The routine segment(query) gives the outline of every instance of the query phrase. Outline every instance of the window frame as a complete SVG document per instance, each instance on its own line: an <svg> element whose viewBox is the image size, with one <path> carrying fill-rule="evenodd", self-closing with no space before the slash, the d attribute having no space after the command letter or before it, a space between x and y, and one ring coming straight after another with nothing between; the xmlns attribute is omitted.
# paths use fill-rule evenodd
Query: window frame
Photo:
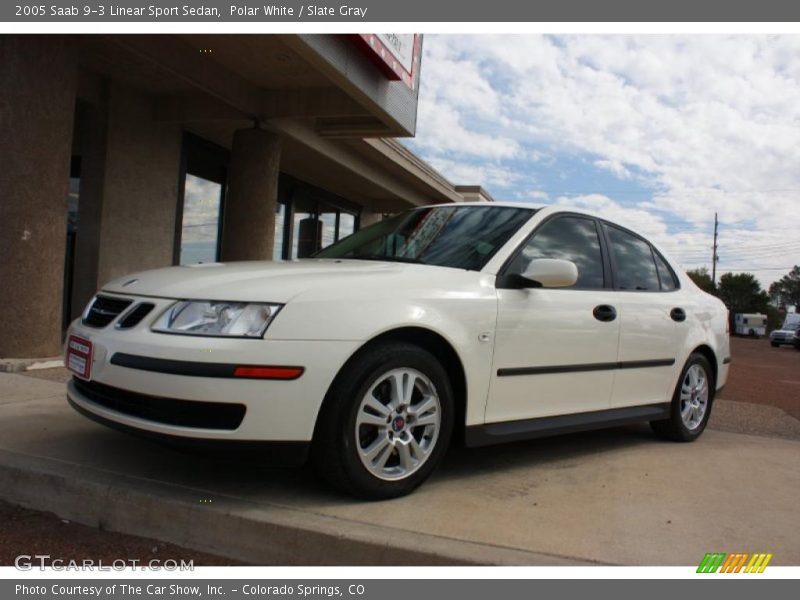
<svg viewBox="0 0 800 600"><path fill-rule="evenodd" d="M580 218L594 223L600 249L603 274L603 287L582 287L574 286L562 288L547 288L549 289L565 291L591 291L616 289L613 286L614 280L612 274L613 269L610 258L610 254L601 220L594 216L575 212L565 212L556 213L545 217L517 246L507 258L498 272L496 279L496 289L517 289L512 285L508 284L507 279L511 265L540 230L549 223L560 218Z"/></svg>
<svg viewBox="0 0 800 600"><path fill-rule="evenodd" d="M667 268L668 271L672 278L674 287L671 289L664 289L664 285L661 277L661 273L656 261L656 268L661 289L660 292L668 293L677 291L681 289L680 280L679 278L670 264L662 254L651 244L651 249L656 259L660 259Z"/></svg>

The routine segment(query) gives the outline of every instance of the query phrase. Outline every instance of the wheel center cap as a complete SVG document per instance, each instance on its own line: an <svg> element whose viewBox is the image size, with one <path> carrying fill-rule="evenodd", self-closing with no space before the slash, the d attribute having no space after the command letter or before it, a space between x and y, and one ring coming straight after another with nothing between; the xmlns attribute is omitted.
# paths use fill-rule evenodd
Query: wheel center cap
<svg viewBox="0 0 800 600"><path fill-rule="evenodd" d="M399 432L404 429L406 422L402 416L398 416L394 418L392 423L392 427L395 432Z"/></svg>

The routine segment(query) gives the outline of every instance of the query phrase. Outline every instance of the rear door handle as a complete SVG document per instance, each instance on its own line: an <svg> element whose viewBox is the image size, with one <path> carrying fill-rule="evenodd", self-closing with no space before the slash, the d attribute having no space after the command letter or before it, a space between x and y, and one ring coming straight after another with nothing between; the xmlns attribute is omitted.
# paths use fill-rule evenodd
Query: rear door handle
<svg viewBox="0 0 800 600"><path fill-rule="evenodd" d="M594 308L593 312L593 316L598 320L602 322L610 322L615 320L617 316L616 310L613 306L607 305L599 305Z"/></svg>
<svg viewBox="0 0 800 600"><path fill-rule="evenodd" d="M686 320L686 313L684 309L678 307L671 309L670 316L674 321L678 322L682 322Z"/></svg>

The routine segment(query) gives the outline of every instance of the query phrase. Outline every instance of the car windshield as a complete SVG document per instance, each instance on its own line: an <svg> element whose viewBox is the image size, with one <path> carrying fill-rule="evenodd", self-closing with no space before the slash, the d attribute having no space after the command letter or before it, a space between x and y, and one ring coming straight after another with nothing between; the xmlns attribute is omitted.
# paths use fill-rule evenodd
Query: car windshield
<svg viewBox="0 0 800 600"><path fill-rule="evenodd" d="M315 258L358 259L416 263L472 270L480 270L513 233L534 214L535 210L528 208L489 206L455 206L451 206L414 209L389 218L357 232L317 253Z"/></svg>

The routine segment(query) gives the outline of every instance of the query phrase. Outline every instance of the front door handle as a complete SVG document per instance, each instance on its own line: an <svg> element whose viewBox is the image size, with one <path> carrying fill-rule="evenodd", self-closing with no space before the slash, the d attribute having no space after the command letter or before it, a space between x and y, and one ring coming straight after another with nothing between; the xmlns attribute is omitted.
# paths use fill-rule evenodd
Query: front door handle
<svg viewBox="0 0 800 600"><path fill-rule="evenodd" d="M598 320L602 322L610 322L615 320L617 316L616 310L613 306L607 305L599 305L594 308L593 312L593 316Z"/></svg>
<svg viewBox="0 0 800 600"><path fill-rule="evenodd" d="M678 322L682 322L686 320L686 313L684 309L678 307L671 309L670 316L674 321Z"/></svg>

